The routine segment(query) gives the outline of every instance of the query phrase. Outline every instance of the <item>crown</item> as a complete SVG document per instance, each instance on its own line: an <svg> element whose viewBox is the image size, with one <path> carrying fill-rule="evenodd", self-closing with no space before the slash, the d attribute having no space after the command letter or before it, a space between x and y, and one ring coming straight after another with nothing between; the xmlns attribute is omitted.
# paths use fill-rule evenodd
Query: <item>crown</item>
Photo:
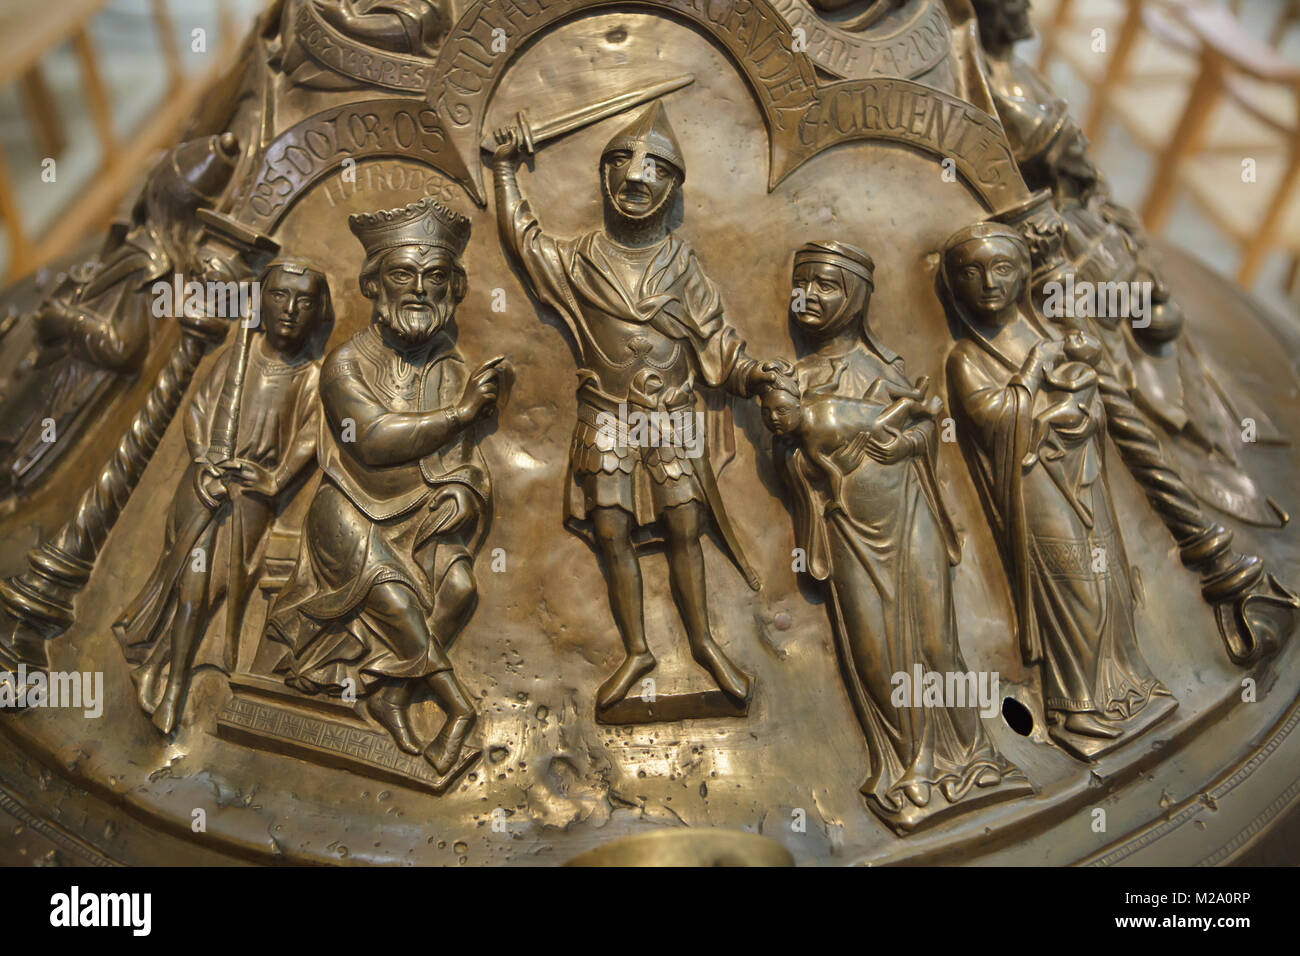
<svg viewBox="0 0 1300 956"><path fill-rule="evenodd" d="M468 218L427 197L398 209L350 215L349 227L363 245L368 258L389 249L406 245L439 246L448 250L457 258L462 254L470 236L470 222Z"/></svg>

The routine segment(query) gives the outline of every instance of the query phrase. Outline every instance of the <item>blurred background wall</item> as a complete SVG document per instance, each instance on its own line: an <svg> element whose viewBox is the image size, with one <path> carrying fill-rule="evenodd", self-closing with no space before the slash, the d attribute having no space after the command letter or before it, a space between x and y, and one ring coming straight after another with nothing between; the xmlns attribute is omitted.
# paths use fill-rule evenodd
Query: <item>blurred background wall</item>
<svg viewBox="0 0 1300 956"><path fill-rule="evenodd" d="M1116 199L1140 214L1151 232L1187 248L1223 274L1240 282L1273 306L1296 314L1300 301L1297 261L1300 245L1300 0L1031 0L1037 37L1019 47L1020 56L1039 66L1089 135L1098 164L1109 179Z"/></svg>
<svg viewBox="0 0 1300 956"><path fill-rule="evenodd" d="M174 142L189 120L208 82L225 67L265 0L0 0L0 214L4 227L0 242L0 275L11 280L73 249L109 219L159 149Z"/></svg>

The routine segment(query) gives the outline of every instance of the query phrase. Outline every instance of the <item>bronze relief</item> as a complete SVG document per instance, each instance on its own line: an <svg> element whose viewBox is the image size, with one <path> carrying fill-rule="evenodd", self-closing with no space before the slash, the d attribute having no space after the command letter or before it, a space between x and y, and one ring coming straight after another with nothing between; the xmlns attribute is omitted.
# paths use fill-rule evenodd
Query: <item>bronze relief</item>
<svg viewBox="0 0 1300 956"><path fill-rule="evenodd" d="M520 191L513 171L521 144L513 127L500 130L493 162L498 224L504 245L522 265L537 296L562 315L580 355L578 419L572 445L565 518L578 532L593 538L603 561L613 615L625 652L624 662L600 685L596 712L617 723L627 719L614 710L656 666L645 635L642 579L637 555L638 541L661 539L668 556L672 597L685 624L692 657L709 673L723 696L698 694L683 702L642 697L646 711L633 710L634 721L666 712L676 717L746 712L752 681L717 644L710 625L705 567L699 541L705 520L714 520L733 561L755 591L760 585L741 548L719 494L709 443L722 450L731 437L729 416L706 413L695 383L747 397L770 380L771 374L747 354L742 335L727 322L720 294L690 247L666 225L685 177L685 160L662 104L655 102L606 144L598 166L607 227L574 240L557 240L545 234ZM643 421L658 434L644 434Z"/></svg>
<svg viewBox="0 0 1300 956"><path fill-rule="evenodd" d="M1134 616L1135 593L1123 538L1114 514L1105 469L1105 412L1098 389L1099 342L1079 331L1062 338L1049 336L1025 303L1030 273L1029 249L1022 236L1004 225L980 223L953 234L943 249L943 279L961 334L948 359L949 394L962 419L967 454L1006 562L1017 609L1019 643L1024 662L1041 666L1050 737L1081 759L1092 759L1145 730L1177 705L1168 689L1152 675L1139 649Z"/></svg>
<svg viewBox="0 0 1300 956"><path fill-rule="evenodd" d="M231 334L232 342L198 388L185 414L185 438L192 458L170 507L164 551L146 585L113 626L134 669L140 704L161 732L170 733L177 723L197 649L218 607L225 603L224 656L231 671L236 667L250 574L283 500L315 462L319 411L317 393L320 364L309 355L313 341L322 342L334 320L327 277L310 266L284 259L273 262L261 275L263 302L257 325L243 323Z"/></svg>
<svg viewBox="0 0 1300 956"><path fill-rule="evenodd" d="M502 356L470 369L454 345L456 311L469 281L459 260L470 233L469 220L429 199L403 208L355 216L349 222L367 255L359 277L363 295L374 302L373 323L330 354L322 365L319 461L323 476L306 516L297 567L269 611L267 638L286 649L271 670L296 691L365 697L367 712L406 754L423 754L441 779L464 769L480 752L464 748L478 715L447 654L476 603L474 560L492 515L490 475L474 437L474 424L496 410ZM430 693L446 719L433 741L421 742L411 727L409 712L416 691Z"/></svg>
<svg viewBox="0 0 1300 956"><path fill-rule="evenodd" d="M197 198L142 204L88 270L69 270L43 311L26 310L9 333L37 341L40 328L139 316L155 306L152 268L186 283L257 283L261 321L203 306L151 316L140 361L97 427L60 429L59 461L1 518L0 702L38 670L102 674L104 721L30 704L0 717L0 744L48 765L87 803L184 837L194 860L558 864L646 830L750 829L800 863L1216 861L1233 857L1244 833L1266 833L1294 774L1296 601L1283 583L1300 556L1270 499L1284 503L1297 451L1290 444L1233 444L1247 389L1263 424L1296 416L1293 376L1266 313L1142 234L1110 200L1050 92L1030 84L963 0L287 1L273 5L172 159L200 149L222 174ZM1050 281L1151 283L1151 325L1053 312ZM125 860L141 858L127 838L82 833L81 839ZM872 64L835 62L833 42L850 33ZM7 376L10 397L36 408L41 390ZM1247 488L1239 507L1212 499L1207 488ZM0 788L31 782L0 761ZM1178 415L1180 393L1211 416Z"/></svg>
<svg viewBox="0 0 1300 956"><path fill-rule="evenodd" d="M795 253L793 279L798 307L792 312L794 324L809 340L809 351L763 397L765 423L783 439L774 446L778 467L790 488L798 542L812 578L829 583L829 603L847 687L866 739L871 768L861 789L872 811L903 835L961 810L1033 792L1024 776L990 741L975 699L938 703L908 699L900 707L898 690L917 673L973 676L959 649L950 568L960 562L961 548L933 469L942 403L923 378L912 384L905 375L902 357L880 342L870 329L868 312L875 281L873 260L860 248L833 240L806 243Z"/></svg>

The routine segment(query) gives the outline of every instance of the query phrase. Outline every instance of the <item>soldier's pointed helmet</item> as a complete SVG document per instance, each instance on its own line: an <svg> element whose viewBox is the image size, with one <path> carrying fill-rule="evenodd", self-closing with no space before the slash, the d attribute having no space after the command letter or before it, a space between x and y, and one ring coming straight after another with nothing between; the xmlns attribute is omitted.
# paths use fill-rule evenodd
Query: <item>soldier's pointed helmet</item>
<svg viewBox="0 0 1300 956"><path fill-rule="evenodd" d="M632 162L639 166L643 165L647 156L670 163L680 174L683 181L686 173L682 151L669 121L662 102L656 101L645 110L609 141L602 153L602 162L613 152L624 150L632 152Z"/></svg>

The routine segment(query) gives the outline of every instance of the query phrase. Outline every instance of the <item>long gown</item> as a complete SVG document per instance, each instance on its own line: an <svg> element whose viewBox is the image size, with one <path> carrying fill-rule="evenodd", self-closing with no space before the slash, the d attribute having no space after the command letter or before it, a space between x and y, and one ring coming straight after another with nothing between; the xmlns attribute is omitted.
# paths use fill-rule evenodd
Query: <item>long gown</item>
<svg viewBox="0 0 1300 956"><path fill-rule="evenodd" d="M250 351L233 457L259 464L270 472L276 497L296 482L315 459L319 409L317 394L319 363L311 361L285 363L265 348L265 335L258 335ZM170 637L187 575L195 574L188 560L176 565L171 554L181 529L210 510L194 490L197 465L192 462L185 472L168 514L165 544L152 576L113 627L129 661L139 666L159 652L170 659ZM211 512L211 520L195 543L208 555L206 613L211 614L225 595L226 570L233 557L250 570L259 566L264 539L278 510L279 500L250 494ZM229 348L218 357L206 379L200 384L183 420L190 459L205 459L212 442L212 429L233 353ZM230 510L239 507L241 539L235 540ZM227 610L242 616L244 607Z"/></svg>
<svg viewBox="0 0 1300 956"><path fill-rule="evenodd" d="M921 672L968 673L958 647L950 568L959 561L960 547L938 493L932 463L935 432L932 421L911 426L924 432L929 452L891 465L866 458L833 482L803 449L789 448L782 463L795 493L795 520L799 544L806 549L810 574L829 583L833 618L847 686L868 743L869 771L861 789L872 809L894 829L905 833L977 792L1001 789L1007 797L1030 791L1023 774L997 751L986 732L976 707L894 706L894 675ZM835 381L834 394L857 399L880 377L908 386L898 358L888 361L864 344L847 353L831 359L810 355L796 366L802 390ZM840 448L856 436L847 428Z"/></svg>
<svg viewBox="0 0 1300 956"><path fill-rule="evenodd" d="M1126 721L1140 712L1157 696L1170 696L1169 691L1152 675L1137 646L1131 573L1116 523L1104 469L1105 418L1100 398L1093 394L1083 426L1068 432L1055 428L1032 467L1024 467L1035 408L1051 400L1040 391L1034 395L1022 379L977 343L965 339L954 348L948 363L951 398L971 426L963 431L973 440L969 452L977 484L986 501L1009 566L1017 608L1022 655L1026 663L1042 664L1045 704L1049 714L1087 713L1107 721Z"/></svg>

